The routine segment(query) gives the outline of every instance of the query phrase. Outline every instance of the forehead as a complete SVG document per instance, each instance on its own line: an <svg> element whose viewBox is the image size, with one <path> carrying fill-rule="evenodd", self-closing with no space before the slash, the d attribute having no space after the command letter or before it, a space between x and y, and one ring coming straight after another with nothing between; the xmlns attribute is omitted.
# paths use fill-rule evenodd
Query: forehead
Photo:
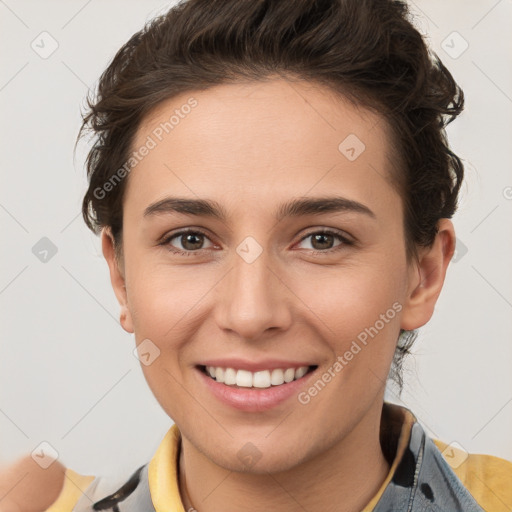
<svg viewBox="0 0 512 512"><path fill-rule="evenodd" d="M267 81L224 84L200 91L191 91L162 102L141 123L132 146L135 152L146 146L151 148L130 173L124 201L135 202L139 209L167 194L206 197L222 196L235 204L237 198L254 201L256 206L286 196L302 196L314 193L325 195L334 190L351 195L354 200L400 201L390 184L391 154L385 119L363 107L358 107L324 87L310 82L291 82L281 79Z"/></svg>

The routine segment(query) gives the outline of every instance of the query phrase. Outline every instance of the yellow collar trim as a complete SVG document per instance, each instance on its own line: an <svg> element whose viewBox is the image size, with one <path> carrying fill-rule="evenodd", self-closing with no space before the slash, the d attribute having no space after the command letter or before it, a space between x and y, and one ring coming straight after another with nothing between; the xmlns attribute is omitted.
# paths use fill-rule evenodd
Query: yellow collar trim
<svg viewBox="0 0 512 512"><path fill-rule="evenodd" d="M179 449L181 442L181 434L176 424L173 424L165 436L149 464L148 471L149 487L152 501L156 512L185 512L179 491L178 480L178 465Z"/></svg>

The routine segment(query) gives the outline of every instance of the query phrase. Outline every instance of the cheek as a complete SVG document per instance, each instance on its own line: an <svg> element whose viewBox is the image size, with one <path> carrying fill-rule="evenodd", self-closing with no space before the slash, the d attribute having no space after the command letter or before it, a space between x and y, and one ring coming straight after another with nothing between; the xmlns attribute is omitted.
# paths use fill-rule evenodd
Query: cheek
<svg viewBox="0 0 512 512"><path fill-rule="evenodd" d="M165 266L157 265L145 269L141 266L132 275L129 290L129 303L137 339L143 339L151 336L159 340L180 340L186 326L198 308L216 282L212 275L205 274L200 275L189 270L171 269Z"/></svg>
<svg viewBox="0 0 512 512"><path fill-rule="evenodd" d="M346 360L357 360L374 366L382 373L386 371L386 366L391 362L400 328L400 320L403 307L405 283L405 272L387 265L383 264L333 272L329 277L325 275L303 281L297 291L298 297L307 297L306 303L311 312L311 320L318 328L323 339L327 341L334 357L346 355Z"/></svg>

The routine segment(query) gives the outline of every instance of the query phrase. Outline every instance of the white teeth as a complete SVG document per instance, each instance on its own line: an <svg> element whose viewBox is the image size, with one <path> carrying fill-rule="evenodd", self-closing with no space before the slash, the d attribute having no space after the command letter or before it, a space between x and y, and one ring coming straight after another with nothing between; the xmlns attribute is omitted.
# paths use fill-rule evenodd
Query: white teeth
<svg viewBox="0 0 512 512"><path fill-rule="evenodd" d="M251 372L244 370L239 370L237 371L236 380L236 385L242 387L252 387L252 380L253 380Z"/></svg>
<svg viewBox="0 0 512 512"><path fill-rule="evenodd" d="M291 382L301 378L308 372L309 367L305 366L294 368L268 370L253 372L245 370L238 370L231 368L227 368L207 366L206 369L207 374L218 382L231 386L236 385L240 387L268 388L272 386L276 386Z"/></svg>
<svg viewBox="0 0 512 512"><path fill-rule="evenodd" d="M237 376L236 378L237 372L232 368L228 368L225 370L224 377L224 383L228 385L234 385L236 384Z"/></svg>
<svg viewBox="0 0 512 512"><path fill-rule="evenodd" d="M222 367L217 367L215 370L215 377L217 381L223 383L224 381L224 369L220 368Z"/></svg>
<svg viewBox="0 0 512 512"><path fill-rule="evenodd" d="M279 369L274 369L272 371L270 380L272 385L280 385L284 383L284 377L283 370Z"/></svg>
<svg viewBox="0 0 512 512"><path fill-rule="evenodd" d="M294 380L295 376L295 369L293 368L289 368L284 371L284 380L287 384L288 383Z"/></svg>
<svg viewBox="0 0 512 512"><path fill-rule="evenodd" d="M307 372L308 368L306 367L299 367L299 368L295 370L295 379L298 379L304 376Z"/></svg>
<svg viewBox="0 0 512 512"><path fill-rule="evenodd" d="M253 384L252 382L253 387L262 388L267 388L271 386L270 373L269 371L258 371L253 374Z"/></svg>

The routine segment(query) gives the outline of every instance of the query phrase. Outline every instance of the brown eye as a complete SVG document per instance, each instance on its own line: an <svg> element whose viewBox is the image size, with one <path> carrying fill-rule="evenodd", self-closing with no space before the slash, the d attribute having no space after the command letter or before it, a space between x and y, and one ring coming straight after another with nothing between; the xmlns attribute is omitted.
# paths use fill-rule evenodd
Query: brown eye
<svg viewBox="0 0 512 512"><path fill-rule="evenodd" d="M308 239L311 239L310 247L305 247L306 249L310 249L321 252L325 252L334 251L347 245L353 245L353 242L346 237L336 232L323 230L325 231L320 231L311 233L302 238L301 243ZM335 244L336 239L340 243Z"/></svg>
<svg viewBox="0 0 512 512"><path fill-rule="evenodd" d="M171 252L188 255L206 248L204 245L205 240L209 240L205 234L199 231L188 230L175 233L167 237L163 240L162 245L167 246ZM174 244L171 242L175 240ZM175 245L177 240L177 245Z"/></svg>
<svg viewBox="0 0 512 512"><path fill-rule="evenodd" d="M202 234L191 233L187 233L180 236L180 241L184 249L189 250L195 250L200 249L204 241L203 238L204 238Z"/></svg>
<svg viewBox="0 0 512 512"><path fill-rule="evenodd" d="M323 250L332 248L334 241L333 235L322 233L318 234L312 235L311 242L314 249Z"/></svg>

